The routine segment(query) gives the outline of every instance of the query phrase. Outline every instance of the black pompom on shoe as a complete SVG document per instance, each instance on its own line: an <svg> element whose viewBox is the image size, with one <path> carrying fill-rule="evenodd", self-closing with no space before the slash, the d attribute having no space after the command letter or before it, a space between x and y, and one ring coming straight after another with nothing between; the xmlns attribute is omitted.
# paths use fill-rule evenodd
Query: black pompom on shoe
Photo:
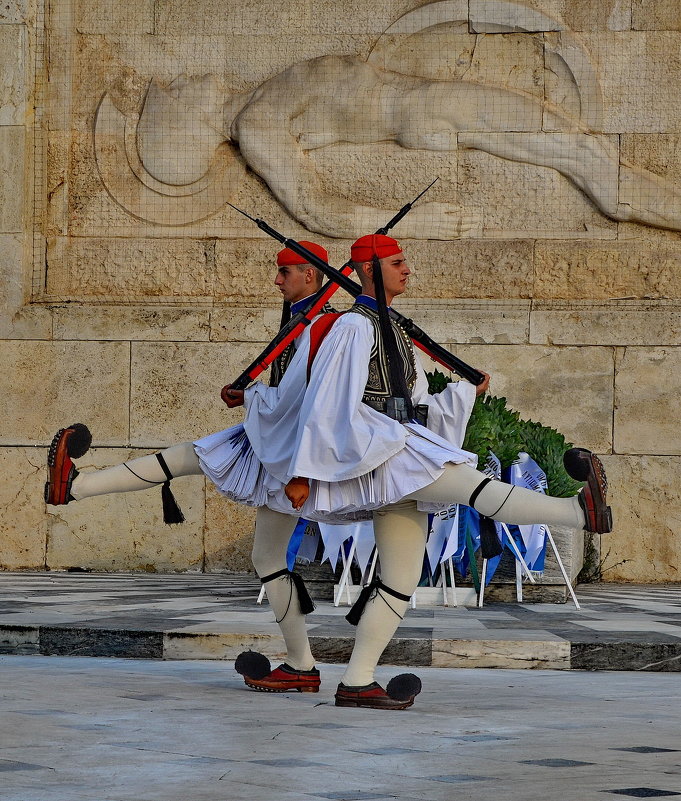
<svg viewBox="0 0 681 801"><path fill-rule="evenodd" d="M271 664L268 658L263 654L250 650L245 651L238 655L235 661L235 670L241 675L258 680L262 679L271 672Z"/></svg>
<svg viewBox="0 0 681 801"><path fill-rule="evenodd" d="M394 677L389 681L386 687L386 694L391 698L400 701L406 701L411 700L422 691L422 683L419 677L412 673L404 673Z"/></svg>
<svg viewBox="0 0 681 801"><path fill-rule="evenodd" d="M82 457L90 448L92 441L92 437L91 433L86 425L81 423L75 423L67 427L71 432L66 442L66 446L67 452L70 458L75 459Z"/></svg>

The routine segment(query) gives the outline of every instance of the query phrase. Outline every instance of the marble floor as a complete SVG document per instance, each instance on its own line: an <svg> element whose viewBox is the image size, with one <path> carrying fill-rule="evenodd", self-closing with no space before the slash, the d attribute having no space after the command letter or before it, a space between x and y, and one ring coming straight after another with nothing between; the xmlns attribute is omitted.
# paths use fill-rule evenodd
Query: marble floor
<svg viewBox="0 0 681 801"><path fill-rule="evenodd" d="M420 668L424 688L411 709L402 712L335 708L332 697L343 668L321 663L322 686L319 694L263 694L249 691L229 663L213 661L173 661L21 656L0 656L0 798L4 801L388 801L488 801L498 795L506 801L604 801L609 798L681 798L681 743L677 677L668 673ZM386 680L400 669L382 667L379 678Z"/></svg>
<svg viewBox="0 0 681 801"><path fill-rule="evenodd" d="M148 574L42 573L0 573L0 653L87 656L130 657L149 659L233 659L244 648L259 649L275 660L283 655L283 642L267 604L256 604L259 584L249 575L195 574L149 575ZM681 585L642 586L603 584L579 586L577 592L581 610L572 604L488 603L483 607L419 607L409 611L383 658L385 664L445 667L481 667L659 671L681 671ZM310 637L317 659L328 662L345 662L352 646L354 629L343 619L348 607L319 601L315 612L308 617Z"/></svg>

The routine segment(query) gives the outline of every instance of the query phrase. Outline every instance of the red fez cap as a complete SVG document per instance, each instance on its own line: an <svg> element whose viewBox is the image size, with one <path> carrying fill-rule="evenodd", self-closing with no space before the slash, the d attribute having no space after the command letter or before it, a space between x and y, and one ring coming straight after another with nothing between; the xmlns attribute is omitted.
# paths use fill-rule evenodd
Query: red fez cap
<svg viewBox="0 0 681 801"><path fill-rule="evenodd" d="M308 263L305 258L296 253L289 248L285 248L278 253L277 258L277 266L299 265ZM325 262L328 262L328 254L325 248L315 243L307 241L300 241L299 244L312 252Z"/></svg>
<svg viewBox="0 0 681 801"><path fill-rule="evenodd" d="M380 234L371 234L360 237L351 247L351 260L357 263L363 263L372 260L374 254L380 259L388 257L396 254L402 252L402 248L394 238Z"/></svg>

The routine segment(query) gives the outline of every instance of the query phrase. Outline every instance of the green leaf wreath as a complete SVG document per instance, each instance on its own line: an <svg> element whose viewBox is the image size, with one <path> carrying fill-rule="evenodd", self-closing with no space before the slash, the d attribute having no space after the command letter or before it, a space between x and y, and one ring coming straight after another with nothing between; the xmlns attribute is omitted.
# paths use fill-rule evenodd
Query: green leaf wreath
<svg viewBox="0 0 681 801"><path fill-rule="evenodd" d="M484 462L490 450L500 459L502 470L511 465L521 451L528 453L546 473L549 494L558 497L572 497L583 485L569 477L563 466L563 453L573 446L556 430L533 421L521 419L519 413L506 407L506 398L484 395L477 398L472 411L463 445L464 449L477 454L480 464ZM430 394L437 394L452 380L439 370L427 374Z"/></svg>

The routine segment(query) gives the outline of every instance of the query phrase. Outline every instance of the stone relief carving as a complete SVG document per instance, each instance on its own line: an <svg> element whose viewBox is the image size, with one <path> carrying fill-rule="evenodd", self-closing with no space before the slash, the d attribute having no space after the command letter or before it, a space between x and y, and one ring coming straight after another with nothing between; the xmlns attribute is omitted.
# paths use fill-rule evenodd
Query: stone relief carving
<svg viewBox="0 0 681 801"><path fill-rule="evenodd" d="M259 175L285 209L309 230L333 237L353 237L357 231L377 228L394 210L359 204L325 192L309 153L342 144L368 145L390 141L406 149L448 153L467 148L483 151L499 158L554 169L574 184L609 218L681 231L681 196L665 179L620 160L619 151L600 130L602 108L598 77L584 49L561 22L520 3L488 0L465 0L444 0L412 10L398 20L381 35L368 59L331 55L297 63L250 91L224 98L216 76L179 77L165 87L152 79L138 117L125 117L104 94L95 117L96 166L110 196L132 216L161 225L187 225L214 215L235 194L246 165ZM570 80L571 101L555 107L530 92L465 78L457 73L456 52L433 63L431 54L419 39L445 27L451 32L560 32L560 38L543 37L544 59ZM418 206L401 224L402 237L446 240L482 234L482 216L455 203L431 201Z"/></svg>

